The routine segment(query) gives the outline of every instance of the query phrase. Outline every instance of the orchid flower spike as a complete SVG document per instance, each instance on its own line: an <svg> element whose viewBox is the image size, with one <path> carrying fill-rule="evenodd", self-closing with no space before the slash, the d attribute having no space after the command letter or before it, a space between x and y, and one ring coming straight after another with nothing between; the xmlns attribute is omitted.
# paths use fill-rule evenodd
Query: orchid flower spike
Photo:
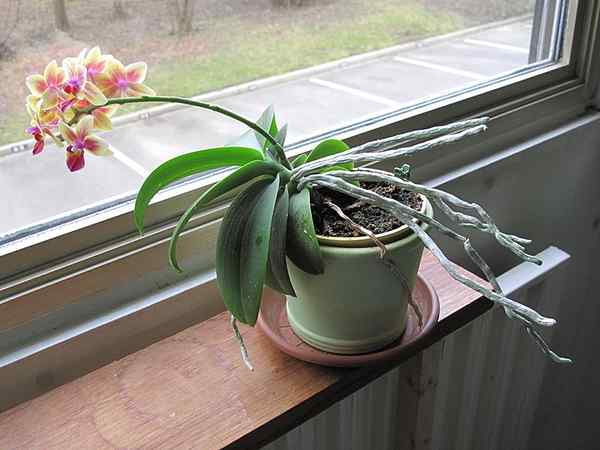
<svg viewBox="0 0 600 450"><path fill-rule="evenodd" d="M30 117L30 126L25 130L34 138L33 153L38 154L44 150L46 138L50 137L59 148L65 147L68 167L71 171L81 170L85 164L85 153L89 152L95 155L107 155L112 153L104 140L92 134L92 130L112 130L112 117L119 105L107 105L109 98L132 96L155 95L154 91L143 84L146 78L147 68L145 63L139 62L125 66L111 55L103 55L98 46L89 49L83 49L78 56L65 58L60 67L55 60L49 63L42 74L30 75L26 80L26 84L31 92L26 101L27 110Z"/></svg>

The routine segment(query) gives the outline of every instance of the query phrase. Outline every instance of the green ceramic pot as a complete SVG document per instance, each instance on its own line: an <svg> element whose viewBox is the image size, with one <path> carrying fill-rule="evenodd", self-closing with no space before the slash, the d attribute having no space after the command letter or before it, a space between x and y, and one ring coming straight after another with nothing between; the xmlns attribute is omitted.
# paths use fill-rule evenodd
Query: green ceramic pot
<svg viewBox="0 0 600 450"><path fill-rule="evenodd" d="M405 328L408 304L408 296L399 279L379 261L379 249L367 238L329 238L319 236L325 268L323 275L311 275L301 270L288 259L288 267L291 281L298 297L287 297L287 312L290 325L296 334L304 341L314 347L331 353L348 354L368 353L384 347L401 336ZM386 256L392 259L413 289L423 250L423 243L408 227L403 226L394 231L377 236L386 243L387 251ZM423 212L432 217L432 207L423 196ZM427 229L427 225L421 223L422 229Z"/></svg>

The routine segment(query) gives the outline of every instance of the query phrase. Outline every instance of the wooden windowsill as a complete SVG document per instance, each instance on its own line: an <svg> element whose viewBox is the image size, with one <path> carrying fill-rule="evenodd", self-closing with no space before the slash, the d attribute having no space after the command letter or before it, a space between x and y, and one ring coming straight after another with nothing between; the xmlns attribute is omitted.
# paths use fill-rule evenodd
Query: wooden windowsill
<svg viewBox="0 0 600 450"><path fill-rule="evenodd" d="M454 281L426 251L419 271L436 287L441 305L440 320L433 332L409 356L384 366L355 369L330 369L298 361L280 352L256 329L244 328L243 333L256 370L250 373L241 361L238 345L231 333L227 314L223 313L88 374L35 399L21 404L0 414L0 448L20 449L41 448L46 449L87 448L102 449L131 448L255 448L270 442L398 365L407 359L485 312L492 304L475 292Z"/></svg>

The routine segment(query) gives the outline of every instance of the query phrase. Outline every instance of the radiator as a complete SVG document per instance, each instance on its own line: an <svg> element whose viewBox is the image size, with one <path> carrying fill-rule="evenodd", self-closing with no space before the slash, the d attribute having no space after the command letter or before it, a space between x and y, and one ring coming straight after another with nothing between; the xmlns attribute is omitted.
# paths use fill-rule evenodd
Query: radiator
<svg viewBox="0 0 600 450"><path fill-rule="evenodd" d="M538 402L545 371L550 364L520 327L505 317L502 310L494 308L485 314L385 375L263 448L267 450L383 450L391 449L450 450L527 450L530 430ZM498 278L502 288L515 299L539 310L542 314L552 317L558 314L564 283L562 266L570 256L558 248L550 247L538 255L544 262L540 267L527 263L520 264ZM551 328L544 332L551 342Z"/></svg>

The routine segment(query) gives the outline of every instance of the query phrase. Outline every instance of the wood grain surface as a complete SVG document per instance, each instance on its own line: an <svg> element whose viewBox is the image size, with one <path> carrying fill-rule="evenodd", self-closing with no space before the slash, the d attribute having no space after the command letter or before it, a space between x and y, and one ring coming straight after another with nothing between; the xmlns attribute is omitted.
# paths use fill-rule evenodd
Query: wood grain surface
<svg viewBox="0 0 600 450"><path fill-rule="evenodd" d="M223 313L64 385L42 396L19 405L0 414L0 449L133 449L148 448L171 449L256 448L273 440L348 395L475 318L491 307L491 302L451 279L430 254L425 253L419 272L437 289L441 305L440 321L434 330L413 354L382 366L353 369L330 369L298 361L280 352L257 330L245 327L243 333L256 370L250 373L241 361L238 346L229 327L227 314Z"/></svg>

